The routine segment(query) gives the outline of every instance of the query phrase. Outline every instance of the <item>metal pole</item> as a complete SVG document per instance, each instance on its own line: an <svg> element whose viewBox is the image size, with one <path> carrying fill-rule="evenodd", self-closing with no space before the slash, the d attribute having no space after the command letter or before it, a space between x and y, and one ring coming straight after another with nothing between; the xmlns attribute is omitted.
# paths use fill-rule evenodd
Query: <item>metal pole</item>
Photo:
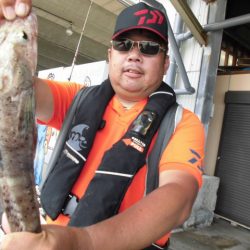
<svg viewBox="0 0 250 250"><path fill-rule="evenodd" d="M241 16L228 19L220 22L204 25L203 29L208 32L211 31L215 31L219 30L236 26L248 23L250 23L250 14L246 14ZM176 40L180 42L188 39L192 37L192 33L190 31L185 33L184 33L176 36Z"/></svg>
<svg viewBox="0 0 250 250"><path fill-rule="evenodd" d="M170 63L169 67L167 71L166 80L165 80L173 89L175 84L176 78L176 72L177 66L175 58L175 56L172 51L171 49L170 52L169 59ZM174 25L174 30L175 34L179 34L180 33L182 29L181 28L183 23L181 18L180 15L177 15L176 20L175 27ZM177 45L179 49L180 44L181 43L177 41Z"/></svg>
<svg viewBox="0 0 250 250"><path fill-rule="evenodd" d="M165 9L163 5L160 3L154 0L143 0L142 2L148 3L149 4L161 10L165 15L166 19L168 23L168 33L169 41L171 45L175 59L179 68L182 79L184 84L185 90L180 90L185 94L193 94L195 91L196 90L192 87L188 78L186 70L182 60L178 46L171 26Z"/></svg>
<svg viewBox="0 0 250 250"><path fill-rule="evenodd" d="M202 59L201 72L197 92L197 98L195 108L195 112L200 118L205 127L205 130L208 131L208 128L211 117L211 113L213 109L213 100L216 82L218 65L221 47L221 44L223 32L222 28L216 32L212 32L209 36L209 46L204 48L203 58ZM224 22L226 12L227 0L222 0L218 2L217 0L218 4L211 7L208 23L212 23L209 20L214 20L219 23Z"/></svg>
<svg viewBox="0 0 250 250"><path fill-rule="evenodd" d="M175 59L179 68L180 72L184 85L186 92L186 94L192 94L196 91L195 90L191 85L189 80L187 74L184 64L181 57L177 43L175 39L174 34L173 32L167 16L166 16L168 24L169 30L168 28L168 33L171 46L172 49L175 56Z"/></svg>

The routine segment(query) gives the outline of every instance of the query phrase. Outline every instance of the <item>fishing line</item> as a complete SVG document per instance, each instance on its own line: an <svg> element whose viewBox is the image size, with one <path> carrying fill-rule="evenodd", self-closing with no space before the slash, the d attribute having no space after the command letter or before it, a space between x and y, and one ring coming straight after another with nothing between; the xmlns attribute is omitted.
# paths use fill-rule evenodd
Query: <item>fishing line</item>
<svg viewBox="0 0 250 250"><path fill-rule="evenodd" d="M68 81L70 81L72 76L75 64L76 59L78 55L81 42L83 37L83 33L84 33L87 22L90 12L93 2L92 0L90 2L90 6L89 6L87 14L83 25L81 33L77 46L74 57L72 62L70 75L68 79Z"/></svg>

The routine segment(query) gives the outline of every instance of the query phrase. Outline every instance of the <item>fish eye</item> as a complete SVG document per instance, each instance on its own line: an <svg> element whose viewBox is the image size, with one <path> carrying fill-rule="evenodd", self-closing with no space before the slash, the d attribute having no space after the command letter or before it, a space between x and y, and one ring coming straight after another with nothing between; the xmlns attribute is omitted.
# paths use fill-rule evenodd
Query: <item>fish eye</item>
<svg viewBox="0 0 250 250"><path fill-rule="evenodd" d="M23 31L23 33L22 38L26 40L28 39L28 37L27 33Z"/></svg>

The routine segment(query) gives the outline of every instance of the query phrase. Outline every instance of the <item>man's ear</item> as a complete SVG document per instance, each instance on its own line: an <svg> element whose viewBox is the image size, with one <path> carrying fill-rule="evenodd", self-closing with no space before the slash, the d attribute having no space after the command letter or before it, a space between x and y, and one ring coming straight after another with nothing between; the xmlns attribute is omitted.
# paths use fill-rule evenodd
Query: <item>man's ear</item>
<svg viewBox="0 0 250 250"><path fill-rule="evenodd" d="M109 48L107 52L108 52L107 58L108 56L107 60L108 58L108 62L110 62L111 56L111 48Z"/></svg>
<svg viewBox="0 0 250 250"><path fill-rule="evenodd" d="M167 70L168 70L170 62L169 60L169 56L167 54L165 57L164 68L165 73Z"/></svg>

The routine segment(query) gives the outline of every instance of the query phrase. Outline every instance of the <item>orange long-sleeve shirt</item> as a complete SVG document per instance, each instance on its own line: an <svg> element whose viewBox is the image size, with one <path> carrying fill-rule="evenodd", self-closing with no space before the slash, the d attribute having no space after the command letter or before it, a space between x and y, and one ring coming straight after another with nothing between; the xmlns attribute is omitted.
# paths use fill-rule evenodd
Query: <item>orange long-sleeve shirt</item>
<svg viewBox="0 0 250 250"><path fill-rule="evenodd" d="M170 140L168 145L164 151L159 166L159 172L165 171L171 169L177 169L191 173L196 179L200 187L202 183L202 172L201 168L204 155L204 129L197 116L184 108L183 116ZM114 95L109 103L105 111L103 118L106 122L105 127L97 132L93 145L85 165L78 179L72 189L72 193L79 197L83 196L100 163L105 151L109 149L116 142L120 139L127 130L132 121L136 118L138 114L144 107L147 101L145 98L130 109L125 109ZM47 125L60 129L65 115L74 96L81 86L74 83L56 83L48 80L54 99L54 113L52 118ZM145 179L147 170L146 165L139 170L134 178L125 196L120 208L120 212L124 210L143 198L145 194ZM61 214L56 221L50 222L56 224L67 225L69 218ZM158 244L165 242L169 235L166 235Z"/></svg>

